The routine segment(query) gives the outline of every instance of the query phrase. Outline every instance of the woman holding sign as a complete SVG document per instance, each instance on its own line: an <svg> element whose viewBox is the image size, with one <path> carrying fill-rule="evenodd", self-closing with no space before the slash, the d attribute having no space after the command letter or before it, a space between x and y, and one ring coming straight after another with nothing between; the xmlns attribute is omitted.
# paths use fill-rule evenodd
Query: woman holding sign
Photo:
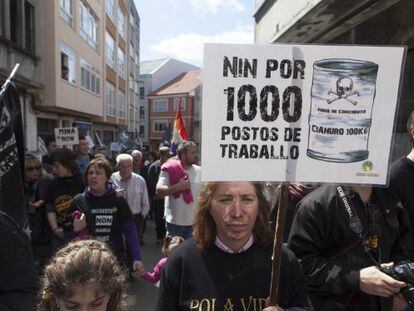
<svg viewBox="0 0 414 311"><path fill-rule="evenodd" d="M269 295L272 264L272 236L268 224L269 206L265 198L262 185L248 182L207 183L200 195L195 221L194 238L186 241L172 254L165 268L161 281L156 310L267 310L287 310L293 306L297 310L310 310L309 306L303 273L295 256L287 248L282 248L282 262L278 306L266 308L266 299Z"/></svg>

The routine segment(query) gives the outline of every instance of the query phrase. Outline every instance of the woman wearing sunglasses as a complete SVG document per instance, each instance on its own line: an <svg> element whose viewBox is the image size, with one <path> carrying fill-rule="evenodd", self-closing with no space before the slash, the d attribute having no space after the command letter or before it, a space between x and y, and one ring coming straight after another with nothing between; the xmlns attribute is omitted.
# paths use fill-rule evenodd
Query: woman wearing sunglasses
<svg viewBox="0 0 414 311"><path fill-rule="evenodd" d="M44 170L40 161L34 154L26 153L24 162L25 174L24 178L25 182L25 193L27 205L28 218L30 227L32 248L35 258L37 267L40 271L50 254L50 237L51 233L47 219L45 206L52 178Z"/></svg>

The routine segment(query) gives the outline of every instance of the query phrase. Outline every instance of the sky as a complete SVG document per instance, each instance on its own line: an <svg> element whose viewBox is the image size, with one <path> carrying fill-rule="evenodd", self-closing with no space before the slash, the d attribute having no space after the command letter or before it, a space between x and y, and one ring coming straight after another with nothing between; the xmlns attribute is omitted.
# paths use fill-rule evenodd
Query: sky
<svg viewBox="0 0 414 311"><path fill-rule="evenodd" d="M251 0L134 0L140 19L140 45L140 61L151 60L168 57L172 57L201 67L203 62L203 43L253 43L254 20L253 15L255 1Z"/></svg>

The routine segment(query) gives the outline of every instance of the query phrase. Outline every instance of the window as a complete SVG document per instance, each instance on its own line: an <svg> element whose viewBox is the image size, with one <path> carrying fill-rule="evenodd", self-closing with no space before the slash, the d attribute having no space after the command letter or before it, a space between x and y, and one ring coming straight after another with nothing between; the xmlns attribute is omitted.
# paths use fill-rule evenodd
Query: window
<svg viewBox="0 0 414 311"><path fill-rule="evenodd" d="M134 107L134 94L133 90L130 90L129 95L129 103L130 107Z"/></svg>
<svg viewBox="0 0 414 311"><path fill-rule="evenodd" d="M137 123L138 125L139 121L138 123L139 117L138 109L135 107L134 111L135 117L135 123Z"/></svg>
<svg viewBox="0 0 414 311"><path fill-rule="evenodd" d="M145 111L143 106L140 106L139 109L139 115L140 119L144 119L145 117Z"/></svg>
<svg viewBox="0 0 414 311"><path fill-rule="evenodd" d="M182 97L181 100L181 111L185 111L186 105L185 106L186 102L186 98L184 97ZM178 106L180 99L181 98L174 98L174 111L176 112L178 110Z"/></svg>
<svg viewBox="0 0 414 311"><path fill-rule="evenodd" d="M34 40L35 27L34 22L34 6L27 1L25 3L25 49L33 53L35 49Z"/></svg>
<svg viewBox="0 0 414 311"><path fill-rule="evenodd" d="M154 129L153 127L154 132L165 132L167 130L168 126L168 121L166 120L157 120L159 121L154 121L153 126L154 124Z"/></svg>
<svg viewBox="0 0 414 311"><path fill-rule="evenodd" d="M114 0L106 0L106 12L108 17L114 22L115 22L115 15Z"/></svg>
<svg viewBox="0 0 414 311"><path fill-rule="evenodd" d="M134 120L134 110L132 106L129 106L129 118L130 116L129 120L130 126L133 126Z"/></svg>
<svg viewBox="0 0 414 311"><path fill-rule="evenodd" d="M106 115L114 117L116 117L115 104L116 100L115 87L111 82L107 81L106 82L105 96L106 108Z"/></svg>
<svg viewBox="0 0 414 311"><path fill-rule="evenodd" d="M72 0L60 0L60 17L67 23L72 27L72 17L73 19L72 12Z"/></svg>
<svg viewBox="0 0 414 311"><path fill-rule="evenodd" d="M130 13L130 24L133 29L135 25L135 19L132 13Z"/></svg>
<svg viewBox="0 0 414 311"><path fill-rule="evenodd" d="M118 33L119 33L121 37L125 39L125 16L123 12L119 6L118 8Z"/></svg>
<svg viewBox="0 0 414 311"><path fill-rule="evenodd" d="M125 79L125 54L123 50L119 47L118 48L118 72L119 76Z"/></svg>
<svg viewBox="0 0 414 311"><path fill-rule="evenodd" d="M125 98L125 94L123 91L119 90L118 97L118 118L121 119L126 119L126 107Z"/></svg>
<svg viewBox="0 0 414 311"><path fill-rule="evenodd" d="M107 144L114 141L114 133L115 132L111 131L104 130L103 133L103 139L105 144Z"/></svg>
<svg viewBox="0 0 414 311"><path fill-rule="evenodd" d="M131 58L133 64L135 62L134 57L135 54L134 45L133 41L130 41L129 48L129 54Z"/></svg>
<svg viewBox="0 0 414 311"><path fill-rule="evenodd" d="M140 87L140 99L145 99L145 87Z"/></svg>
<svg viewBox="0 0 414 311"><path fill-rule="evenodd" d="M139 55L136 51L135 56L135 62L138 67L139 65Z"/></svg>
<svg viewBox="0 0 414 311"><path fill-rule="evenodd" d="M6 11L6 6L5 1L0 1L0 35L2 36L6 36L6 15L5 17Z"/></svg>
<svg viewBox="0 0 414 311"><path fill-rule="evenodd" d="M81 86L87 90L98 95L100 94L100 84L99 71L95 68L89 63L83 59L81 59Z"/></svg>
<svg viewBox="0 0 414 311"><path fill-rule="evenodd" d="M134 79L132 75L130 75L129 80L129 87L131 91L134 91Z"/></svg>
<svg viewBox="0 0 414 311"><path fill-rule="evenodd" d="M144 139L145 129L143 125L140 125L139 128L139 135L142 139L143 137Z"/></svg>
<svg viewBox="0 0 414 311"><path fill-rule="evenodd" d="M96 51L98 46L97 41L97 32L98 34L97 27L97 20L90 8L86 7L83 3L84 2L80 2L80 34L83 39Z"/></svg>
<svg viewBox="0 0 414 311"><path fill-rule="evenodd" d="M154 100L153 105L153 111L156 112L167 112L168 110L168 100L166 99L162 99L160 100Z"/></svg>
<svg viewBox="0 0 414 311"><path fill-rule="evenodd" d="M74 51L66 45L63 43L60 44L61 58L61 78L71 83L76 84L76 55Z"/></svg>
<svg viewBox="0 0 414 311"><path fill-rule="evenodd" d="M107 32L106 33L105 39L106 53L106 64L111 68L115 70L115 44L114 40L111 35Z"/></svg>
<svg viewBox="0 0 414 311"><path fill-rule="evenodd" d="M140 103L140 101L138 95L139 94L135 94L135 106L136 108L139 107ZM138 114L138 111L137 112Z"/></svg>
<svg viewBox="0 0 414 311"><path fill-rule="evenodd" d="M10 1L10 9L9 13L10 23L10 40L15 43L21 46L23 45L22 38L21 33L22 35L22 11L21 2L19 1Z"/></svg>

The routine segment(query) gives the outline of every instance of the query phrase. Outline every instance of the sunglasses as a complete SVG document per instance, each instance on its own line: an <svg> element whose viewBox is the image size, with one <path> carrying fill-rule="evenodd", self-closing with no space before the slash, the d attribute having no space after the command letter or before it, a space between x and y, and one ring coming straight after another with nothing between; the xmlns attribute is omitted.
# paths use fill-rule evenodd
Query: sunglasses
<svg viewBox="0 0 414 311"><path fill-rule="evenodd" d="M39 171L41 170L41 166L28 166L30 167L26 167L25 169L30 172L35 170Z"/></svg>

